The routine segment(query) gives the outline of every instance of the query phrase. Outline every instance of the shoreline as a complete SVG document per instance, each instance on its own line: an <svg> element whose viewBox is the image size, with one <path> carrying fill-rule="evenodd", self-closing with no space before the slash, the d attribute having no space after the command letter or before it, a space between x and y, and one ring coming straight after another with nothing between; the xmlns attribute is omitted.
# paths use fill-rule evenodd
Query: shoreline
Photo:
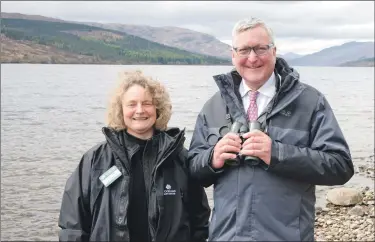
<svg viewBox="0 0 375 242"><path fill-rule="evenodd" d="M67 63L51 63L31 62L0 62L0 64L25 64L46 65L119 65L117 66L126 65L130 65L128 66L135 65L143 65L148 66L148 65L152 66L152 65L156 66L160 65L161 66L229 66L233 67L234 66L230 63L226 64L171 64L167 64L153 63L155 64L149 63L105 63L107 62L99 63L73 63L75 62ZM299 66L297 65L293 67L315 67L319 68L326 67L350 68L364 68L362 67L370 68L374 68L374 66L363 65L363 66L358 65L354 66L340 66L342 65L336 66Z"/></svg>
<svg viewBox="0 0 375 242"><path fill-rule="evenodd" d="M346 206L340 206L329 203L326 208L316 210L315 215L315 241L375 241L374 233L375 235L374 223L375 219L374 206L374 191L366 188L361 191L364 200L354 205Z"/></svg>

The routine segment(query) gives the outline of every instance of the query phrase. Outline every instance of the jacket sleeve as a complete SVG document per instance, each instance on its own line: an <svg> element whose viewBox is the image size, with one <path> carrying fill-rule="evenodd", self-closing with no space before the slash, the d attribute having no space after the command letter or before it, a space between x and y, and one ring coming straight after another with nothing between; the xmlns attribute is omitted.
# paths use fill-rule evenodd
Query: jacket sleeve
<svg viewBox="0 0 375 242"><path fill-rule="evenodd" d="M268 167L269 171L274 173L314 185L341 185L346 183L354 175L354 170L349 148L332 110L329 104L323 95L318 100L313 118L310 133L310 147L306 147L302 148L287 144L284 144L276 140L272 141L271 165Z"/></svg>
<svg viewBox="0 0 375 242"><path fill-rule="evenodd" d="M206 241L208 237L209 220L211 211L208 201L206 193L203 187L198 184L195 180L190 179L189 188L189 207L191 235L191 241L195 241L199 242Z"/></svg>
<svg viewBox="0 0 375 242"><path fill-rule="evenodd" d="M66 183L63 195L59 218L58 225L61 229L59 232L59 241L89 241L91 226L90 199L90 181L91 159L89 155L84 155L78 166L69 178Z"/></svg>
<svg viewBox="0 0 375 242"><path fill-rule="evenodd" d="M207 187L211 186L215 181L217 177L223 170L214 170L210 165L212 158L214 149L214 145L210 145L207 141L208 134L209 134L206 122L205 121L204 116L201 112L197 118L189 150L188 157L189 166L192 177L198 181L201 186Z"/></svg>

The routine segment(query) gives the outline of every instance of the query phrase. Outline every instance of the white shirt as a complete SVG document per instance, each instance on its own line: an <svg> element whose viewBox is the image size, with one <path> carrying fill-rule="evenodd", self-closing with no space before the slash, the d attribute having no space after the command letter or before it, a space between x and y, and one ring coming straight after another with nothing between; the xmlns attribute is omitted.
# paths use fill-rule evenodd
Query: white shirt
<svg viewBox="0 0 375 242"><path fill-rule="evenodd" d="M264 110L272 99L276 92L275 81L275 75L276 74L272 73L271 77L257 90L259 93L256 101L258 109L258 118L260 115ZM245 111L247 114L247 110L250 104L250 98L249 91L251 90L246 84L244 80L242 79L241 84L240 82L239 92L241 96Z"/></svg>

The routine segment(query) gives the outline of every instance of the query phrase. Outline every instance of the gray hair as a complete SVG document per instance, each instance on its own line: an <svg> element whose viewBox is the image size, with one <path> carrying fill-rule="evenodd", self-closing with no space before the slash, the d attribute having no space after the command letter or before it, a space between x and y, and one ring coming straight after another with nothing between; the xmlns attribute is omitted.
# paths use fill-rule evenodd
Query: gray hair
<svg viewBox="0 0 375 242"><path fill-rule="evenodd" d="M233 42L233 38L238 34L254 28L260 26L264 28L267 32L271 40L271 43L274 44L274 38L272 29L263 21L257 18L253 17L249 19L244 19L237 22L233 28L232 33L232 40Z"/></svg>

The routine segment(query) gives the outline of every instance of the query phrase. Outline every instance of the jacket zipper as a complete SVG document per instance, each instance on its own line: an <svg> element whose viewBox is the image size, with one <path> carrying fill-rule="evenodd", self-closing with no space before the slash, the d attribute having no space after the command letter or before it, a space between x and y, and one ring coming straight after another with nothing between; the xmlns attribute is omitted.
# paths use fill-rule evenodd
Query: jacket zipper
<svg viewBox="0 0 375 242"><path fill-rule="evenodd" d="M165 160L167 160L174 151L176 151L176 149L174 149L170 152L159 162L157 164L153 169L151 174L152 180L149 191L149 202L151 199L151 194L154 188L153 187L155 183L155 179L156 175L155 175L158 168L163 164ZM151 229L153 233L152 237L152 241L156 241L156 227L155 229L152 225L152 221L151 223L150 218L148 218L149 226ZM176 146L177 147L179 147L180 144L183 139L181 137ZM160 217L160 214L159 215Z"/></svg>

